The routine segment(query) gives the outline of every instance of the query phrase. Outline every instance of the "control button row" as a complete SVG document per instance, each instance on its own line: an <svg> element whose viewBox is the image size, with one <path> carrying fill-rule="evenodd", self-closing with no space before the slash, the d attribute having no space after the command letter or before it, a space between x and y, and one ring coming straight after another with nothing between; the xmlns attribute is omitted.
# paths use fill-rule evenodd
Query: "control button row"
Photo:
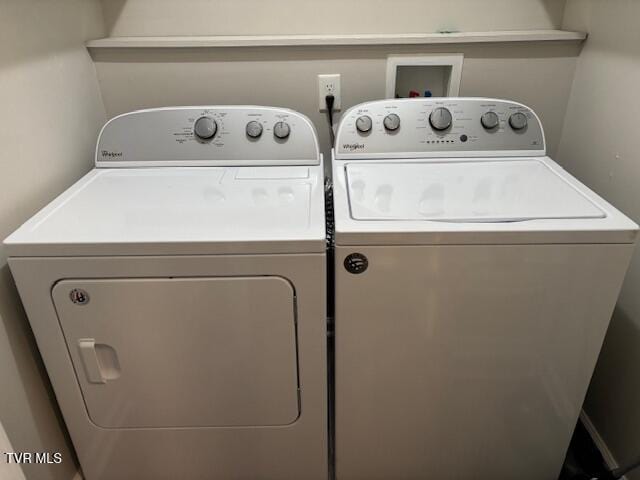
<svg viewBox="0 0 640 480"><path fill-rule="evenodd" d="M193 130L196 137L201 140L204 141L210 140L214 138L218 130L218 124L214 118L207 116L202 116L195 121ZM291 130L290 125L283 121L279 121L274 124L273 130L274 135L277 139L284 140L290 136ZM246 135L250 138L255 139L260 138L263 132L263 125L259 122L254 120L247 123L246 128Z"/></svg>
<svg viewBox="0 0 640 480"><path fill-rule="evenodd" d="M429 117L429 122L432 128L437 131L444 131L449 129L452 125L453 119L450 110L444 107L438 107L432 111ZM484 129L489 130L494 130L499 126L500 122L498 114L492 111L488 111L483 114L480 120ZM527 127L528 121L527 117L524 113L516 112L509 117L509 124L513 130L519 131ZM389 132L393 132L399 129L401 122L400 117L396 114L389 114L384 118L383 123L385 130ZM366 115L356 118L356 130L362 134L370 133L372 127L372 118Z"/></svg>
<svg viewBox="0 0 640 480"><path fill-rule="evenodd" d="M493 130L499 127L500 120L498 114L492 111L488 111L483 114L481 118L481 123L483 127L487 130ZM528 124L528 119L525 114L520 112L516 112L509 117L509 124L512 129L517 131L522 130L526 128Z"/></svg>

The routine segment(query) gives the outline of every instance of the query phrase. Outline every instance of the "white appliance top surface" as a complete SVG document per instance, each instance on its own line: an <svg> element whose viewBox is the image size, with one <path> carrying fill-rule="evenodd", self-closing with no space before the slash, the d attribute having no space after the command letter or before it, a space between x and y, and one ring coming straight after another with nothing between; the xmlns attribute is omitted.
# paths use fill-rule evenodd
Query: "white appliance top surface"
<svg viewBox="0 0 640 480"><path fill-rule="evenodd" d="M351 163L346 166L350 210L352 218L359 220L425 220L449 222L507 222L542 219L604 218L606 213L592 201L538 159L510 161L402 163L398 162L380 163Z"/></svg>
<svg viewBox="0 0 640 480"><path fill-rule="evenodd" d="M583 185L548 157L524 158L490 158L404 159L334 161L334 191L336 243L342 245L521 243L632 243L636 240L638 226L599 196Z"/></svg>
<svg viewBox="0 0 640 480"><path fill-rule="evenodd" d="M68 255L138 255L171 254L324 252L325 246L324 195L322 165L314 166L131 168L125 169L94 169L4 241L10 256Z"/></svg>

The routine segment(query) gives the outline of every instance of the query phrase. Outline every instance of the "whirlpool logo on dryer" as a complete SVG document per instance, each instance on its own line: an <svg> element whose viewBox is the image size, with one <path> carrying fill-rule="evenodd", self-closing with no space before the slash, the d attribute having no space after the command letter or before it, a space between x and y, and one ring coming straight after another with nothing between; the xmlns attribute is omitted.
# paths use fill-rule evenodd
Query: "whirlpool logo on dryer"
<svg viewBox="0 0 640 480"><path fill-rule="evenodd" d="M343 149L352 152L360 150L364 150L365 146L363 143L346 143L342 145Z"/></svg>
<svg viewBox="0 0 640 480"><path fill-rule="evenodd" d="M117 152L105 150L101 150L101 154L103 158L119 158L123 157L123 152Z"/></svg>

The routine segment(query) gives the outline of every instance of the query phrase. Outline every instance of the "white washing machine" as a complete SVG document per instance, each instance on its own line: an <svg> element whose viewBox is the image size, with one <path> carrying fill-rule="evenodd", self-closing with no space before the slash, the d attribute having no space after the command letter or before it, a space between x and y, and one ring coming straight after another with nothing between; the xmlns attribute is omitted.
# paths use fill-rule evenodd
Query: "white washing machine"
<svg viewBox="0 0 640 480"><path fill-rule="evenodd" d="M113 118L100 132L95 168L5 240L9 262L71 437L87 480L138 480L327 479L326 258L323 170L315 129L306 117L289 110L260 107L183 107L140 111Z"/></svg>
<svg viewBox="0 0 640 480"><path fill-rule="evenodd" d="M377 101L356 106L345 114L338 130L333 165L335 213L336 468L337 480L415 479L464 480L554 480L558 476L636 240L638 226L567 173L546 155L543 129L535 112L518 103L491 99L445 98Z"/></svg>

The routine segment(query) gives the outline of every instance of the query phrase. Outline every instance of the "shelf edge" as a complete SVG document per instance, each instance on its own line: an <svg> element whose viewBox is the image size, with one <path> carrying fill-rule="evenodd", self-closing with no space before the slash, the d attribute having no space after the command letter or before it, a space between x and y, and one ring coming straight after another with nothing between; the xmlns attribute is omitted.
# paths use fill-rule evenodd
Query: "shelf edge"
<svg viewBox="0 0 640 480"><path fill-rule="evenodd" d="M464 32L446 33L382 34L318 35L267 35L245 36L176 36L154 37L109 37L87 41L86 47L90 49L112 48L220 48L239 47L334 46L381 45L430 45L447 44L536 42L556 41L583 42L587 37L587 33L581 32L554 30L529 30L525 31Z"/></svg>

